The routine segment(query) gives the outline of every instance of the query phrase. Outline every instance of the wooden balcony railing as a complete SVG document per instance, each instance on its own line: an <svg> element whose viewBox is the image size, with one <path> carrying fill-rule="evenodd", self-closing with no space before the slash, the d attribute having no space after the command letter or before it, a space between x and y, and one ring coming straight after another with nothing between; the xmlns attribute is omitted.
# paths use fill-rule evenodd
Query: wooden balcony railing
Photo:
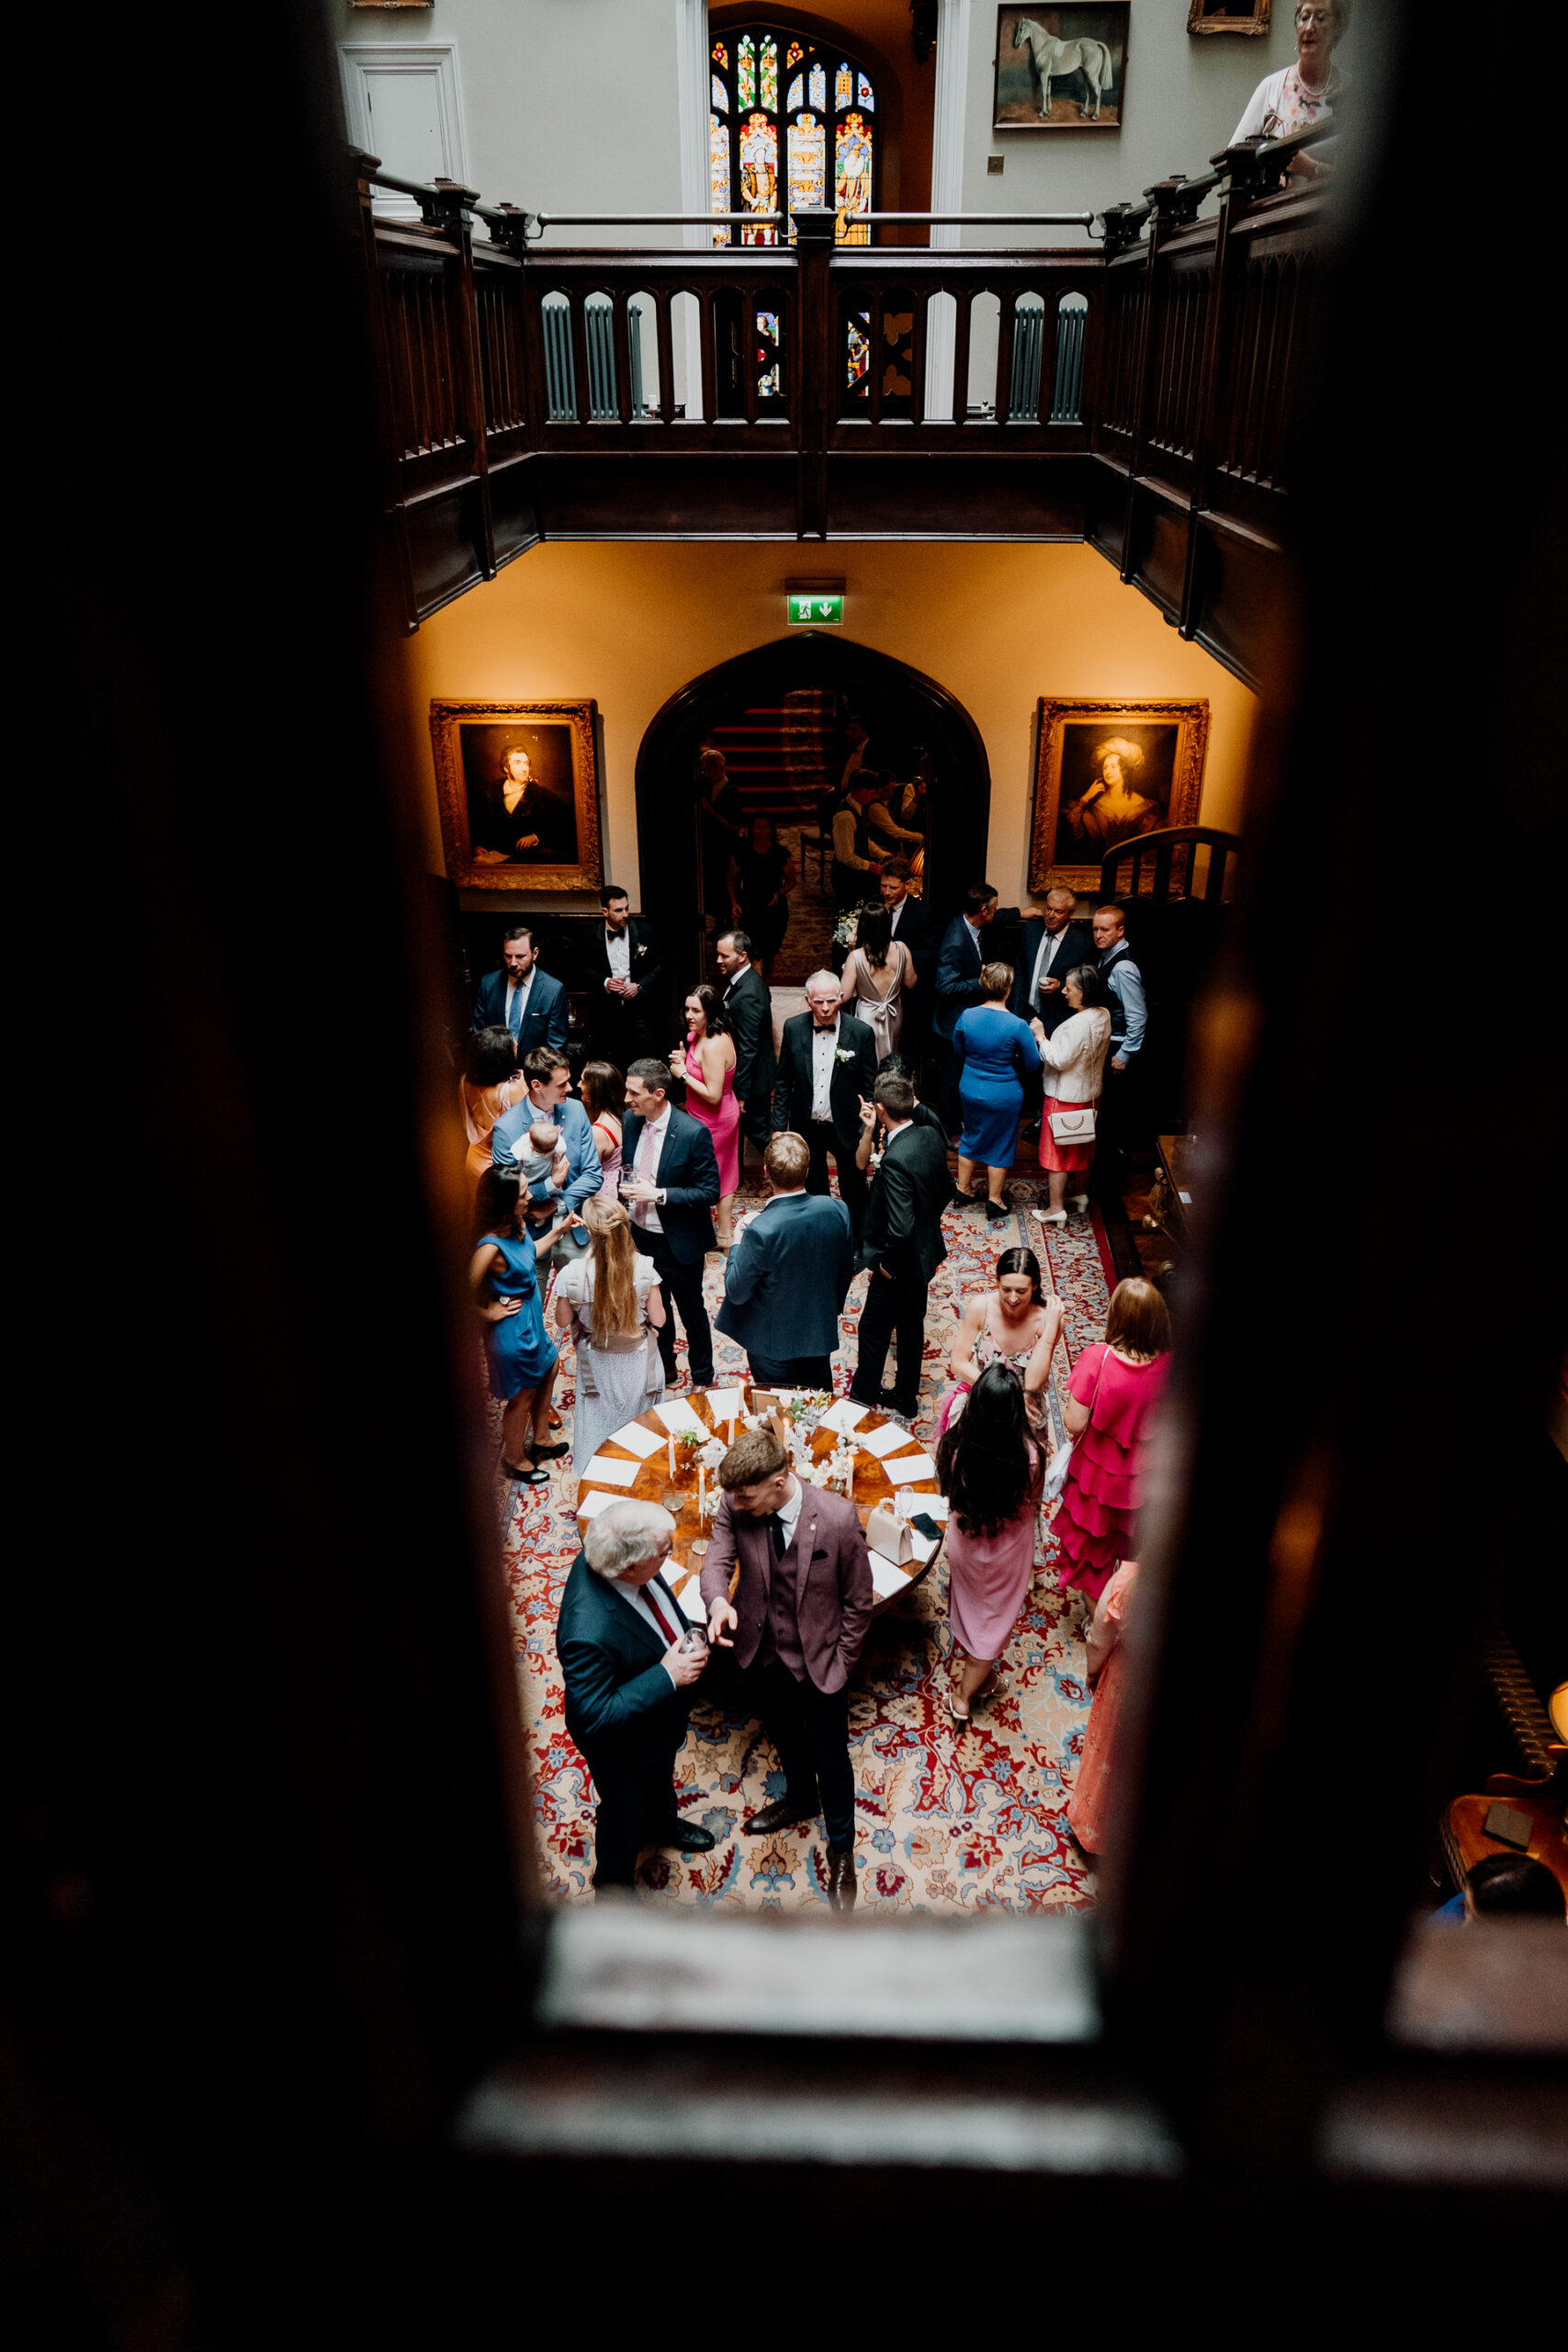
<svg viewBox="0 0 1568 2352"><path fill-rule="evenodd" d="M835 247L832 212L796 212L787 243L761 247L546 249L547 217L493 206L452 182L401 182L351 150L381 383L379 424L385 503L395 532L411 627L545 537L1088 538L1190 636L1250 680L1284 570L1293 448L1307 386L1326 203L1317 185L1283 184L1292 155L1321 133L1227 149L1202 179L1172 178L1103 215L1103 236L1088 246L981 252L888 245ZM371 212L378 186L415 197L420 222L389 223ZM1091 215L987 216L994 225L1091 220Z"/></svg>

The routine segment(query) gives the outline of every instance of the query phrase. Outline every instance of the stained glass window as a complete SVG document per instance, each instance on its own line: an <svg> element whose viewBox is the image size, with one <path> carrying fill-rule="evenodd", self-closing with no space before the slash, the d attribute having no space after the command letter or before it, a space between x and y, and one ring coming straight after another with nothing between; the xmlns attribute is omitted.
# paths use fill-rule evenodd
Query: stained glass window
<svg viewBox="0 0 1568 2352"><path fill-rule="evenodd" d="M727 212L734 209L730 203L729 136L727 124L716 112L710 114L710 209L715 212ZM713 230L713 241L716 245L727 245L731 242L730 228L721 223Z"/></svg>
<svg viewBox="0 0 1568 2352"><path fill-rule="evenodd" d="M751 112L739 137L740 210L768 213L776 210L778 138L775 121L759 110ZM740 240L743 244L771 244L778 242L777 225L770 221L742 227Z"/></svg>
<svg viewBox="0 0 1568 2352"><path fill-rule="evenodd" d="M711 204L715 213L833 209L839 242L869 243L870 225L858 217L874 209L877 169L874 84L855 62L765 19L735 29L729 40L712 44L713 90L710 118ZM760 221L742 228L738 241L716 224L714 243L773 244L795 229Z"/></svg>
<svg viewBox="0 0 1568 2352"><path fill-rule="evenodd" d="M779 316L774 312L759 311L756 314L758 346L756 356L758 370L758 392L760 399L782 399L781 343Z"/></svg>
<svg viewBox="0 0 1568 2352"><path fill-rule="evenodd" d="M826 204L826 142L823 124L808 112L802 113L791 123L788 134L789 209L823 209Z"/></svg>
<svg viewBox="0 0 1568 2352"><path fill-rule="evenodd" d="M870 135L863 115L852 110L838 124L835 164L835 209L837 215L836 238L840 243L867 244L871 241L869 225L853 218L871 209L873 153Z"/></svg>

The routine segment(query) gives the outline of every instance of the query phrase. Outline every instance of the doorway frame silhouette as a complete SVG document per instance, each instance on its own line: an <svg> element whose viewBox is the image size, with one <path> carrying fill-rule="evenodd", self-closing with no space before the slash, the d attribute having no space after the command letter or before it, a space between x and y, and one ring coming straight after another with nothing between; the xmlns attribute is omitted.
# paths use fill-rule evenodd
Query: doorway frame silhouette
<svg viewBox="0 0 1568 2352"><path fill-rule="evenodd" d="M942 923L952 917L967 881L982 878L988 838L991 786L987 754L978 729L962 703L939 682L875 647L818 630L799 630L727 660L688 682L665 702L645 730L637 753L635 780L642 912L658 921L669 944L671 983L708 977L698 819L697 753L712 729L742 711L803 688L825 689L844 696L870 723L874 745L876 712L893 704L916 709L917 723L898 729L921 740L931 754L936 775L930 793L924 900Z"/></svg>

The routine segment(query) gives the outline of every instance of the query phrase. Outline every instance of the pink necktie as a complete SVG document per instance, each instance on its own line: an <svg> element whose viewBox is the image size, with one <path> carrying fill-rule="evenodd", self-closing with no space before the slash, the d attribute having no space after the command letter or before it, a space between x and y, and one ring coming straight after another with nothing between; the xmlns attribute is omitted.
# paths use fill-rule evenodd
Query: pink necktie
<svg viewBox="0 0 1568 2352"><path fill-rule="evenodd" d="M658 1144L651 1125L645 1125L639 1138L634 1164L634 1171L637 1181L652 1183L656 1173L658 1161ZM633 1204L633 1219L640 1226L646 1226L649 1204L641 1201Z"/></svg>

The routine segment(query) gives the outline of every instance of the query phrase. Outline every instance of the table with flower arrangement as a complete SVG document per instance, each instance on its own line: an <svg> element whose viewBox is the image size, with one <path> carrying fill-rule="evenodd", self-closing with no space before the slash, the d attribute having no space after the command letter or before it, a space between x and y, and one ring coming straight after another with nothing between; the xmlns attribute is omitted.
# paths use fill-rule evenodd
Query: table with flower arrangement
<svg viewBox="0 0 1568 2352"><path fill-rule="evenodd" d="M919 1440L889 1415L818 1392L717 1385L666 1399L613 1434L581 1474L576 1509L580 1530L613 1501L632 1499L660 1504L677 1519L671 1560L663 1577L691 1623L706 1623L698 1591L702 1560L720 1495L716 1468L733 1436L779 1408L791 1425L791 1461L796 1476L851 1495L864 1527L878 1504L894 1503L905 1517L922 1512L940 1525L947 1519L947 1505L938 1487L934 1464ZM878 1549L871 1552L875 1615L911 1590L930 1568L941 1542L909 1528L914 1557L901 1565Z"/></svg>

